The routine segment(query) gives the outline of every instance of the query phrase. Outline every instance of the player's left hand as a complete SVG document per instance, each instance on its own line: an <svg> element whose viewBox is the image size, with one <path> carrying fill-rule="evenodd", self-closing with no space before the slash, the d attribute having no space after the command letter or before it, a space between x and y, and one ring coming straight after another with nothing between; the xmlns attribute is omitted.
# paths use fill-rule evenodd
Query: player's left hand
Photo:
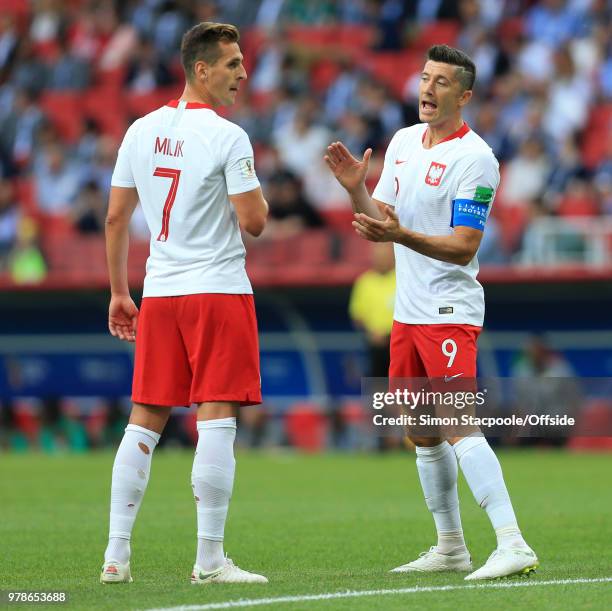
<svg viewBox="0 0 612 611"><path fill-rule="evenodd" d="M362 213L355 214L355 219L352 224L356 231L362 238L375 242L395 242L399 237L401 229L399 219L392 207L384 204L378 203L378 207L383 216L383 220L374 219Z"/></svg>

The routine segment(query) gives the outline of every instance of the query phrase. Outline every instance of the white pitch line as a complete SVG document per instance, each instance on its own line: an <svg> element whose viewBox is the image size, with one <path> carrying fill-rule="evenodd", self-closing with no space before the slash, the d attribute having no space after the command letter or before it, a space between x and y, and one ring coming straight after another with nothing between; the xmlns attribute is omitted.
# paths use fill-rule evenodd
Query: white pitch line
<svg viewBox="0 0 612 611"><path fill-rule="evenodd" d="M612 582L612 576L602 578L584 578L542 581L510 582L489 583L469 585L456 585L415 587L405 588L356 591L343 591L330 593L276 597L253 599L242 599L231 601L198 605L183 605L175 607L151 609L147 611L207 611L240 608L274 604L362 597L372 596L425 593L464 590L491 589L499 589L520 587L556 586L561 585L607 583Z"/></svg>

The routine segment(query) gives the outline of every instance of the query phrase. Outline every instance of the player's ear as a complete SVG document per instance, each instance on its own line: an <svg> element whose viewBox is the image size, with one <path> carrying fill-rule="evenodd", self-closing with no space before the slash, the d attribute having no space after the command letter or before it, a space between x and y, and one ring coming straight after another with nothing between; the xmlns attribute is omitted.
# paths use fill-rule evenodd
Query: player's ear
<svg viewBox="0 0 612 611"><path fill-rule="evenodd" d="M194 72L195 78L199 81L206 81L208 74L208 68L207 64L203 61L196 61L194 65Z"/></svg>
<svg viewBox="0 0 612 611"><path fill-rule="evenodd" d="M461 107L466 105L470 100L473 94L472 90L464 90L459 99L459 104Z"/></svg>

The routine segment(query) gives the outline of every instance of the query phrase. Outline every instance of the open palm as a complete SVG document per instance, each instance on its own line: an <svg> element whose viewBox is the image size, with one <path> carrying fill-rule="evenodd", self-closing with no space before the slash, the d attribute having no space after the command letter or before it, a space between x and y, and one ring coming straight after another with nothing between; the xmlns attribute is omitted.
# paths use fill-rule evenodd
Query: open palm
<svg viewBox="0 0 612 611"><path fill-rule="evenodd" d="M364 183L368 168L370 158L372 153L372 149L368 148L365 152L361 161L352 156L346 147L342 142L334 142L327 147L328 154L323 157L326 163L333 173L335 177L344 188L350 192L356 189Z"/></svg>

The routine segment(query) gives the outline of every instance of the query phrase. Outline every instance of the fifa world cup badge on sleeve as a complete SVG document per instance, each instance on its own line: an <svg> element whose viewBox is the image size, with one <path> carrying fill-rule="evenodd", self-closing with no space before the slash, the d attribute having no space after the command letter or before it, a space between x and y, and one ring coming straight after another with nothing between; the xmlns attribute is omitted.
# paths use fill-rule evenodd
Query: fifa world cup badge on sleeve
<svg viewBox="0 0 612 611"><path fill-rule="evenodd" d="M239 161L241 173L244 178L251 178L255 177L254 158L244 158Z"/></svg>

